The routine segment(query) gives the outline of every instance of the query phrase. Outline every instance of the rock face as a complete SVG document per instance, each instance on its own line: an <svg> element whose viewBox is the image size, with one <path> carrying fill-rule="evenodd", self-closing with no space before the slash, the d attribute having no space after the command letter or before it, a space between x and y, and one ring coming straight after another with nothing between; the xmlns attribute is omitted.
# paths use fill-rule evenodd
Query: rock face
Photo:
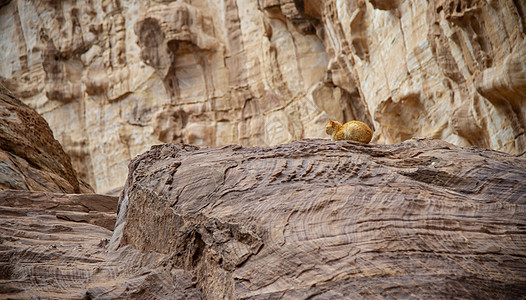
<svg viewBox="0 0 526 300"><path fill-rule="evenodd" d="M76 173L72 167L70 159L64 151L58 141L54 139L53 134L47 123L39 114L16 98L0 84L0 190L7 189L28 190L58 192L75 193L92 191L91 187L79 181Z"/></svg>
<svg viewBox="0 0 526 300"><path fill-rule="evenodd" d="M127 246L108 254L105 248L111 237L116 220L118 197L93 194L61 194L93 191L89 187L78 181L69 158L64 152L44 119L12 95L0 84L0 299L41 299L142 298L148 296L156 298L181 297L197 297L198 293L194 287L191 275L182 270L172 270L164 268L167 264L167 258L161 254L140 252Z"/></svg>
<svg viewBox="0 0 526 300"><path fill-rule="evenodd" d="M168 256L173 267L190 272L205 299L352 299L382 297L428 299L432 298L515 299L526 296L526 159L478 148L460 148L445 142L429 139L413 139L396 145L365 145L348 142L308 139L289 144L271 147L199 147L179 144L159 145L132 161L128 178L120 202L118 220L109 248L113 250L131 246L145 253L155 252Z"/></svg>
<svg viewBox="0 0 526 300"><path fill-rule="evenodd" d="M461 148L438 140L414 139L395 145L374 145L306 139L294 143L271 147L200 147L182 144L158 145L132 161L125 188L120 198L93 194L71 195L43 192L8 190L0 191L0 298L21 299L37 298L70 299L338 299L405 298L521 299L526 293L526 159L477 148Z"/></svg>
<svg viewBox="0 0 526 300"><path fill-rule="evenodd" d="M46 118L80 175L100 192L123 185L129 160L152 145L164 142L182 142L201 145L274 145L308 137L324 137L323 127L329 117L342 122L359 119L375 130L374 143L395 143L414 137L434 137L462 146L476 145L523 156L526 150L526 85L525 2L504 0L486 1L465 0L399 1L371 0L251 0L139 1L135 0L55 1L13 1L0 3L0 74L9 88Z"/></svg>
<svg viewBox="0 0 526 300"><path fill-rule="evenodd" d="M199 292L192 285L191 275L182 270L171 270L166 267L167 257L156 253L142 253L130 247L124 247L116 251L108 252L104 249L111 236L116 217L117 197L104 196L95 194L71 195L24 191L0 191L0 299L117 299L144 299L149 297L157 299L180 298L186 297L196 299Z"/></svg>

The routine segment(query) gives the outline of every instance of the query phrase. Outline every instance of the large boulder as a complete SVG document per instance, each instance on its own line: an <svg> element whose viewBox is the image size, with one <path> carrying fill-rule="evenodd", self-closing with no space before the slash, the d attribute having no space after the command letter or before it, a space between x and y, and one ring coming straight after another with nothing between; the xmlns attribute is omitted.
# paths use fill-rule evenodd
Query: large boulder
<svg viewBox="0 0 526 300"><path fill-rule="evenodd" d="M93 191L89 185L79 181L76 173L71 164L70 157L65 153L60 144L54 137L48 123L33 109L24 104L9 92L4 86L0 83L0 190L7 189L28 190L73 193Z"/></svg>
<svg viewBox="0 0 526 300"><path fill-rule="evenodd" d="M191 272L205 299L350 299L384 297L405 298L433 298L514 299L526 296L526 159L478 148L462 148L442 141L430 139L414 139L394 145L369 145L314 139L309 139L272 147L201 147L179 144L160 145L134 159L120 201L118 221L109 247L112 251L131 246L145 253L155 252L168 256L173 267Z"/></svg>

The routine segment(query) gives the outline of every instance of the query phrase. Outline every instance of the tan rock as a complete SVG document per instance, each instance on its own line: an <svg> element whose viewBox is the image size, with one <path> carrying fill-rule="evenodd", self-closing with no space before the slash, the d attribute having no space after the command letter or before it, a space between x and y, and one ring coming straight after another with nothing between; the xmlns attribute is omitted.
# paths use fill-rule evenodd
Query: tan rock
<svg viewBox="0 0 526 300"><path fill-rule="evenodd" d="M273 145L309 137L324 137L324 126L329 117L341 121L360 120L375 131L373 142L384 144L395 143L414 137L434 137L462 146L475 145L519 155L526 153L524 86L525 5L523 1L491 1L437 0L430 1L320 0L174 1L81 1L32 3L12 0L0 6L0 75L11 90L45 117L79 174L99 191L107 191L123 185L129 160L154 144L165 142L183 142L204 145Z"/></svg>

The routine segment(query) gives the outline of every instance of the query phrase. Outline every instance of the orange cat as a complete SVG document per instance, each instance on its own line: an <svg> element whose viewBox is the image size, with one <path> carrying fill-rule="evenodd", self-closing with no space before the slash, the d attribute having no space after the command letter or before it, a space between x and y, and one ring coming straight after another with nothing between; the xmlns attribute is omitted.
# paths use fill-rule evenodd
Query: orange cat
<svg viewBox="0 0 526 300"><path fill-rule="evenodd" d="M337 121L330 120L329 118L329 122L326 126L326 133L331 136L333 141L348 140L365 144L369 143L372 138L372 131L365 123L358 121L352 121L348 122L343 125Z"/></svg>

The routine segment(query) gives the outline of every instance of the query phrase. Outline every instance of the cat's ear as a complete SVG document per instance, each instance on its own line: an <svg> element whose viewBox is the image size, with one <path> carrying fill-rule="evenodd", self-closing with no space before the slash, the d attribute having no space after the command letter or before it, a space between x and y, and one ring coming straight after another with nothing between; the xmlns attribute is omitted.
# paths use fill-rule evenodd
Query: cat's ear
<svg viewBox="0 0 526 300"><path fill-rule="evenodd" d="M329 118L329 122L332 124L334 124L334 121L330 119Z"/></svg>

